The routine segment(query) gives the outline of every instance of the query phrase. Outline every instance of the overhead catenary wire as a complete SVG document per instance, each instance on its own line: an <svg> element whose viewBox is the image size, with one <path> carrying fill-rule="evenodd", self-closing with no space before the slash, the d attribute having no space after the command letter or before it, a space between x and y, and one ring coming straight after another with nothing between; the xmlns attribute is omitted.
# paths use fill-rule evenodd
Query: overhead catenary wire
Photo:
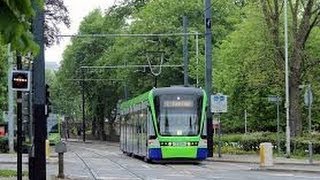
<svg viewBox="0 0 320 180"><path fill-rule="evenodd" d="M80 38L93 37L103 37L107 38L122 37L160 37L185 36L185 35L189 36L200 35L205 35L202 33L195 32L191 32L189 33L150 33L128 34L124 33L116 34L106 34L102 33L96 34L60 34L56 35L56 37L61 38L65 38L70 37L68 38L76 37Z"/></svg>

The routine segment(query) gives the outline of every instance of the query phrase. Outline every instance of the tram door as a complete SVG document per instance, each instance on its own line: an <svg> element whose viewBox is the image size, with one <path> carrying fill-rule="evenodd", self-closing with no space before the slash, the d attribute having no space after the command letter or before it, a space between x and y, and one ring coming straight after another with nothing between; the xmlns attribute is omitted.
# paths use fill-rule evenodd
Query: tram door
<svg viewBox="0 0 320 180"><path fill-rule="evenodd" d="M146 138L147 134L146 129L147 131L147 111L148 110L144 109L142 111L141 131L142 131L141 134L141 140L140 144L141 146L140 153L141 155L145 155L146 149L146 144L147 140Z"/></svg>

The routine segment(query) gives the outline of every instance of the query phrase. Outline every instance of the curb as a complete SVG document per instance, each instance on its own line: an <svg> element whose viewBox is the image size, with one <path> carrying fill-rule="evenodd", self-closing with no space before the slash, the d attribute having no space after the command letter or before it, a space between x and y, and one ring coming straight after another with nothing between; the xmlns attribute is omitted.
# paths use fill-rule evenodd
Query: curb
<svg viewBox="0 0 320 180"><path fill-rule="evenodd" d="M240 160L222 159L207 159L207 161L221 162L240 163L247 163L254 164L258 164L261 162L253 161L255 162L250 161ZM287 162L274 162L275 165L290 165L303 166L320 166L320 165L320 163L315 163L311 164L307 163L303 163ZM319 169L320 171L320 167L319 167Z"/></svg>
<svg viewBox="0 0 320 180"><path fill-rule="evenodd" d="M219 162L223 162L238 163L246 163L255 164L259 164L259 162L245 161L234 160L220 159L206 159L206 161Z"/></svg>
<svg viewBox="0 0 320 180"><path fill-rule="evenodd" d="M84 142L80 140L81 141L77 141L70 140L66 141L63 142L67 143L80 143L91 144L94 142L92 141L86 141Z"/></svg>
<svg viewBox="0 0 320 180"><path fill-rule="evenodd" d="M292 172L311 173L316 173L316 174L320 173L320 167L318 163L310 164L292 163L274 163L275 166L271 167L263 167L253 168L249 170L256 171L267 171L284 172ZM259 164L259 162L242 161L232 160L213 159L207 159L207 161L216 162L223 162L238 163L255 164ZM319 166L319 170L301 169L297 169L280 167L276 167L277 165L281 165L288 166L292 165L299 166L312 167Z"/></svg>
<svg viewBox="0 0 320 180"><path fill-rule="evenodd" d="M1 160L0 165L13 165L17 164L17 162L13 161L2 161ZM46 161L46 164L58 164L58 161ZM28 162L22 162L22 164L28 165Z"/></svg>
<svg viewBox="0 0 320 180"><path fill-rule="evenodd" d="M267 171L282 172L295 172L306 173L319 174L320 172L320 168L319 170L315 170L299 169L289 169L291 168L287 169L283 168L270 167L266 167L262 168L261 167L257 168L253 168L249 170L256 171Z"/></svg>

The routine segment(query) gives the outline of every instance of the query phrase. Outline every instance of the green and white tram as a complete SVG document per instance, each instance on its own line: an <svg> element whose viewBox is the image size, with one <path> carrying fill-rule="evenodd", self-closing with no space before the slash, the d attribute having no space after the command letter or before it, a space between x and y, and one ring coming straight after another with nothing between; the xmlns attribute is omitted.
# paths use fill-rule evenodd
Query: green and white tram
<svg viewBox="0 0 320 180"><path fill-rule="evenodd" d="M205 91L199 88L187 87L168 87L164 88L155 88L143 94L120 104L121 124L120 147L123 152L142 157L146 160L156 161L161 160L181 159L190 160L204 160L207 156L206 123L205 109L207 102L207 97Z"/></svg>

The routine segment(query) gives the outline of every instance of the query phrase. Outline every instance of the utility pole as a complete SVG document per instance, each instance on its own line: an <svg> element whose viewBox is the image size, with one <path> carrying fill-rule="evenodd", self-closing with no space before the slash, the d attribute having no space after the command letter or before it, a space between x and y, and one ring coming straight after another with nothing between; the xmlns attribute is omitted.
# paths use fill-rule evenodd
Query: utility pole
<svg viewBox="0 0 320 180"><path fill-rule="evenodd" d="M198 35L197 33L196 38L196 87L199 87L199 74L198 76L199 68L199 46L198 39L199 41Z"/></svg>
<svg viewBox="0 0 320 180"><path fill-rule="evenodd" d="M280 102L281 100L279 96L277 96L277 103L276 101L277 105L277 143L278 149L277 147L278 151L279 156L281 152L280 143L280 133L279 135L280 131Z"/></svg>
<svg viewBox="0 0 320 180"><path fill-rule="evenodd" d="M85 89L84 84L85 86L84 81L84 71L85 70L81 69L82 77L83 81L82 79L82 116L83 122L82 126L83 130L83 142L87 141L86 140L85 129L86 129L85 114L85 95L84 93Z"/></svg>
<svg viewBox="0 0 320 180"><path fill-rule="evenodd" d="M39 46L39 53L34 61L33 70L33 76L34 98L33 110L34 130L34 139L32 151L35 152L30 152L31 156L29 159L31 162L29 165L29 175L33 179L46 180L46 161L45 146L45 142L47 135L47 126L45 112L45 71L44 48L44 15L43 8L39 7L36 7L36 15L33 22L33 32L35 39Z"/></svg>
<svg viewBox="0 0 320 180"><path fill-rule="evenodd" d="M18 180L22 180L22 93L21 91L17 91L17 178ZM21 55L17 55L17 70L21 70L22 68L22 66Z"/></svg>
<svg viewBox="0 0 320 180"><path fill-rule="evenodd" d="M212 85L212 42L211 21L211 0L205 0L205 17L204 21L205 25L205 55L206 63L205 82L206 82L205 87L208 98L207 119L207 139L208 153L208 157L212 157L213 155L213 137L212 128L213 130L212 123L212 115L210 111L211 109L210 105L211 107L210 97L212 93L211 91Z"/></svg>
<svg viewBox="0 0 320 180"><path fill-rule="evenodd" d="M184 67L184 86L188 86L189 85L188 78L188 35L186 34L187 32L188 21L187 16L183 16L183 32L185 33L184 38L183 51Z"/></svg>
<svg viewBox="0 0 320 180"><path fill-rule="evenodd" d="M312 93L311 84L309 84L308 83L307 88L304 95L304 100L307 107L308 105L308 129L310 136L312 132L312 126L311 115L312 109L313 97ZM309 163L312 164L313 162L312 155L313 157L313 149L312 145L313 146L311 141L309 141L309 146L308 144L309 152Z"/></svg>
<svg viewBox="0 0 320 180"><path fill-rule="evenodd" d="M13 119L14 109L13 102L14 100L12 87L12 83L10 75L12 71L13 67L13 62L11 50L11 44L9 44L8 47L8 67L9 65L8 72L8 130L9 138L8 136L9 144L9 151L10 153L14 153L14 117Z"/></svg>
<svg viewBox="0 0 320 180"><path fill-rule="evenodd" d="M247 134L247 110L245 108L245 134Z"/></svg>
<svg viewBox="0 0 320 180"><path fill-rule="evenodd" d="M285 104L286 112L286 155L289 159L291 153L290 146L290 111L289 92L289 71L288 52L288 28L287 7L287 0L284 0L284 9L285 33L285 76L286 98Z"/></svg>

